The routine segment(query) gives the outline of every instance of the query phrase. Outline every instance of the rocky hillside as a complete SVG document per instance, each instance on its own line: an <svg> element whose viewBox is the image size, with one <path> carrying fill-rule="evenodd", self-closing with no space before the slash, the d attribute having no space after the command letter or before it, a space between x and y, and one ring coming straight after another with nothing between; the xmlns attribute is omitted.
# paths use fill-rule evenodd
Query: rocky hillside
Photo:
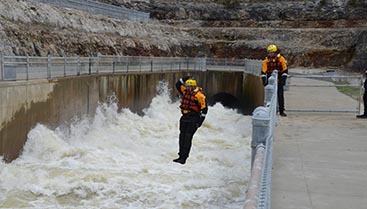
<svg viewBox="0 0 367 209"><path fill-rule="evenodd" d="M345 68L355 71L361 71L367 67L367 2L363 0L274 1L252 0L182 0L178 1L170 0L99 0L103 2L151 13L152 22L142 23L124 20L119 20L69 9L61 9L52 7L48 5L34 3L27 1L1 0L0 5L0 48L3 54L42 56L50 55L57 56L67 55L94 56L98 53L112 55L174 56L248 58L262 59L266 54L265 47L271 43L277 44L287 58L290 66L319 67L332 67Z"/></svg>

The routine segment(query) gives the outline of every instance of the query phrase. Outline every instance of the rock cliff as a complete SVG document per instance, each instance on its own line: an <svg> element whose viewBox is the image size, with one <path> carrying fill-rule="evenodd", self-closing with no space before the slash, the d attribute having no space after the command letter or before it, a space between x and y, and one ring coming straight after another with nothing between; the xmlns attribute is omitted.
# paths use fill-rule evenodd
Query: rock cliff
<svg viewBox="0 0 367 209"><path fill-rule="evenodd" d="M145 23L123 20L119 20L75 10L55 8L48 5L21 0L1 0L0 5L0 49L5 55L58 56L94 56L98 53L112 55L173 56L247 58L262 59L266 54L265 48L268 44L273 43L277 44L287 58L290 66L321 67L330 67L345 68L355 71L361 71L367 67L367 2L362 0L273 1L253 0L199 0L195 1L185 0L176 1L160 0L99 0L103 2L146 12L150 12L152 21Z"/></svg>

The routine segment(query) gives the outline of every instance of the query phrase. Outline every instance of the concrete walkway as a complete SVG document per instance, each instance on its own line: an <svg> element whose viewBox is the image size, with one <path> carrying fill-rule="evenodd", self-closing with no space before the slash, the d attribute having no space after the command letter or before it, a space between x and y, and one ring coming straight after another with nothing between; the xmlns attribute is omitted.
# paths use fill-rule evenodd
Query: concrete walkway
<svg viewBox="0 0 367 209"><path fill-rule="evenodd" d="M356 119L355 113L310 113L288 112L288 118L279 118L275 132L273 159L271 202L271 209L367 209L367 120ZM351 109L355 109L356 102L350 98L338 92L334 87L327 88L314 88L307 91L303 88L291 87L285 94L286 109L292 105L292 109L298 105L311 105L308 107L324 107L328 105L332 107ZM291 80L295 83L302 80Z"/></svg>

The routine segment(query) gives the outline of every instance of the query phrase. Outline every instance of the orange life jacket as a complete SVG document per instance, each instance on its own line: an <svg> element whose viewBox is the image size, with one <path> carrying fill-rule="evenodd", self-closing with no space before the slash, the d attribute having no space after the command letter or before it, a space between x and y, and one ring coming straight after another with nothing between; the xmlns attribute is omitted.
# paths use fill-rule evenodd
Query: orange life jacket
<svg viewBox="0 0 367 209"><path fill-rule="evenodd" d="M181 101L181 105L180 106L181 110L189 110L194 111L199 113L200 111L200 105L195 96L199 91L189 91L185 90Z"/></svg>
<svg viewBox="0 0 367 209"><path fill-rule="evenodd" d="M282 67L282 63L280 61L278 56L274 57L267 57L267 72L265 73L270 74L275 70L278 70L276 71L281 72L283 70Z"/></svg>

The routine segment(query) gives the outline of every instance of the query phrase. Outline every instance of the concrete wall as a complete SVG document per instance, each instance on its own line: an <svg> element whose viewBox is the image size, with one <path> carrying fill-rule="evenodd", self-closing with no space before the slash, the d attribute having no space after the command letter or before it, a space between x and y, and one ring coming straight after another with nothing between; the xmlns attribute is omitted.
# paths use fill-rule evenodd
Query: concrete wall
<svg viewBox="0 0 367 209"><path fill-rule="evenodd" d="M13 82L0 82L0 153L4 158L5 161L9 162L17 158L21 152L24 144L27 138L27 133L38 123L45 124L51 128L55 128L63 124L67 124L75 117L80 117L86 115L94 116L98 101L105 102L110 95L115 94L119 102L118 104L119 108L127 107L136 112L141 113L142 109L146 107L150 104L151 100L156 94L156 87L159 81L163 80L167 81L173 97L177 94L174 85L177 80L182 76L190 72L163 72L161 73L149 73L96 75L65 78L49 80L44 80ZM263 103L263 88L259 77L238 72L203 71L190 73L196 78L198 83L203 89L210 103L217 101L227 102L230 104L236 103L234 107L238 108L244 113L251 113L254 108Z"/></svg>
<svg viewBox="0 0 367 209"><path fill-rule="evenodd" d="M239 109L239 111L245 114L251 114L255 107L259 105L263 105L264 91L262 83L260 77L249 74L245 74L241 72L212 71L211 71L208 71L204 76L204 83L199 81L199 85L201 83L208 98L208 103L213 104L218 101L222 103L226 106L234 108Z"/></svg>

